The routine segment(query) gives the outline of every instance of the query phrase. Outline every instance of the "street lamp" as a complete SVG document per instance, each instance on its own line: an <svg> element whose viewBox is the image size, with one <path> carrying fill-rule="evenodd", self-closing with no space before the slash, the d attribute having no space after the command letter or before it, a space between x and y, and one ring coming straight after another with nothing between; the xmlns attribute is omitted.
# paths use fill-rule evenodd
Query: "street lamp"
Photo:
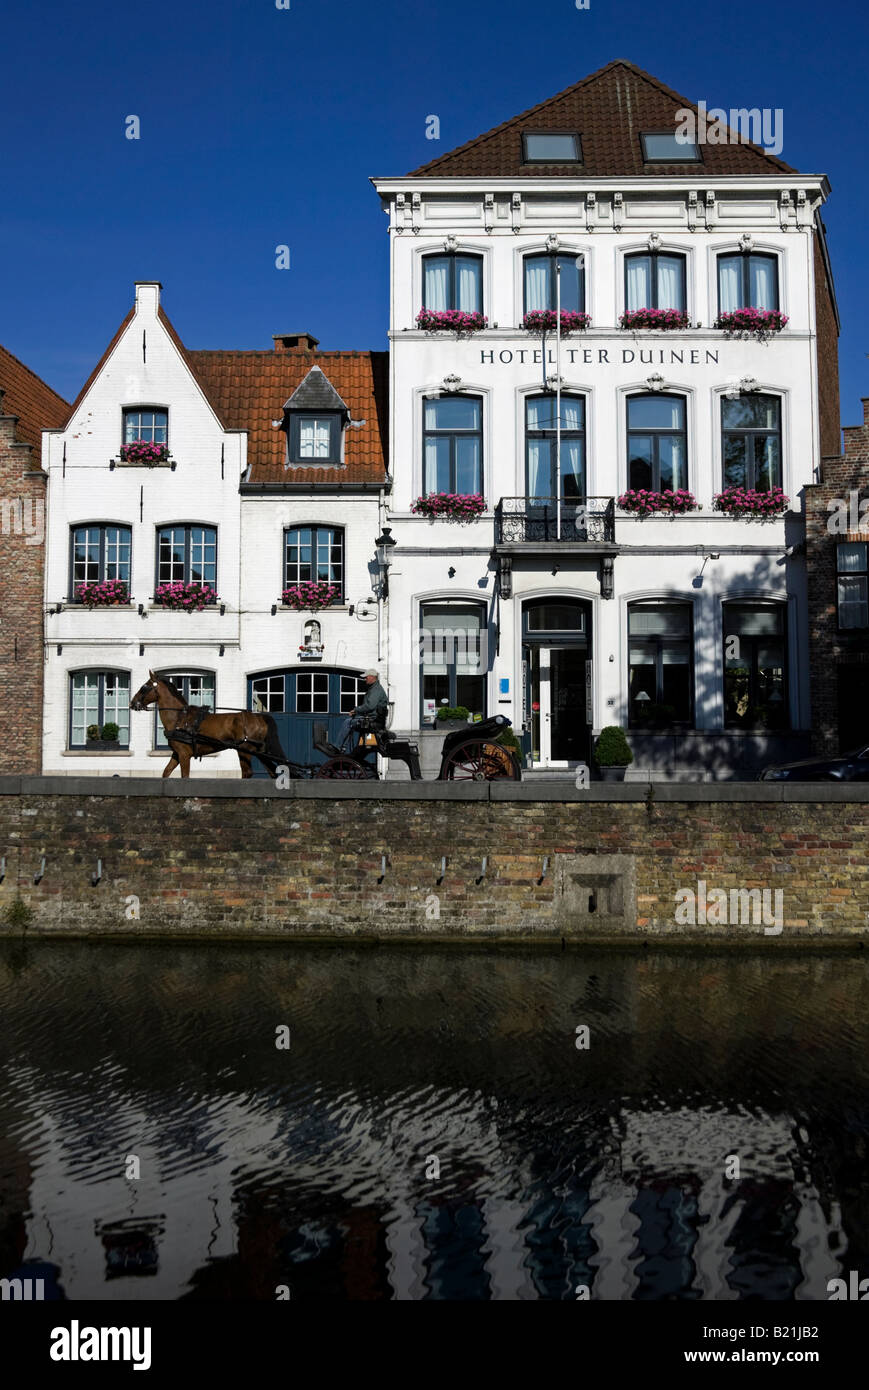
<svg viewBox="0 0 869 1390"><path fill-rule="evenodd" d="M375 541L379 581L379 596L384 599L388 594L388 571L392 561L392 551L397 543L392 536L390 527L384 525L382 533Z"/></svg>

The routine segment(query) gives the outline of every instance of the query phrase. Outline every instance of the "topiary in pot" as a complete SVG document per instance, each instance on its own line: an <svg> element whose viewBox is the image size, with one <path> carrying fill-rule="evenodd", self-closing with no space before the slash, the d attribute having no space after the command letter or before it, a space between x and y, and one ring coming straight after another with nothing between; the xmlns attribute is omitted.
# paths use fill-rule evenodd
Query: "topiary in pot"
<svg viewBox="0 0 869 1390"><path fill-rule="evenodd" d="M101 739L110 742L117 742L119 737L119 727L117 723L113 722L108 722L102 726Z"/></svg>
<svg viewBox="0 0 869 1390"><path fill-rule="evenodd" d="M87 727L87 737L88 741L94 741L100 739L100 728L98 724L93 724Z"/></svg>
<svg viewBox="0 0 869 1390"><path fill-rule="evenodd" d="M618 726L607 726L600 733L595 743L595 759L604 781L623 781L627 767L633 762L633 755L623 729Z"/></svg>

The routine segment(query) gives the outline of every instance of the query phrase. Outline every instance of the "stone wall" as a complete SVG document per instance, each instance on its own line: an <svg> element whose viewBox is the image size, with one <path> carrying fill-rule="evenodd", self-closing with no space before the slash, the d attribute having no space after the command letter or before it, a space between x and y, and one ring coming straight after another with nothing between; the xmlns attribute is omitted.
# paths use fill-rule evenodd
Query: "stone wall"
<svg viewBox="0 0 869 1390"><path fill-rule="evenodd" d="M0 778L0 848L6 873L0 889L0 929L5 935L190 936L495 940L716 940L783 945L795 939L863 941L869 926L869 786L755 784L574 787L566 784L297 784L284 793L270 785L199 781L195 791L178 781L35 778Z"/></svg>

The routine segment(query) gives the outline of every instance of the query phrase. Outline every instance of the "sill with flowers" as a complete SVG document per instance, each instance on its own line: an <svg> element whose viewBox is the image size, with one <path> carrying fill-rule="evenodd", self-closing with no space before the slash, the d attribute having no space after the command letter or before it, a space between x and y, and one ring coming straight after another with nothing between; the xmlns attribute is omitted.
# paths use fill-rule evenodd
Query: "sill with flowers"
<svg viewBox="0 0 869 1390"><path fill-rule="evenodd" d="M430 521L445 520L464 523L473 521L480 517L486 510L485 498L479 494L459 494L440 492L422 495L413 502L411 509L412 514L427 517Z"/></svg>
<svg viewBox="0 0 869 1390"><path fill-rule="evenodd" d="M662 330L669 331L690 328L692 325L687 312L674 309L638 308L639 309L623 312L619 317L619 327L623 330Z"/></svg>
<svg viewBox="0 0 869 1390"><path fill-rule="evenodd" d="M630 489L618 497L617 504L620 509L642 518L649 516L672 516L690 513L698 509L698 504L692 492L685 489L654 491L643 489Z"/></svg>
<svg viewBox="0 0 869 1390"><path fill-rule="evenodd" d="M556 332L559 316L555 310L544 310L530 311L524 314L521 326L527 333L543 333ZM585 312L562 310L560 312L560 329L562 338L568 336L573 332L585 331L591 324L591 316Z"/></svg>
<svg viewBox="0 0 869 1390"><path fill-rule="evenodd" d="M468 337L487 328L489 319L480 312L469 312L454 310L433 310L422 308L417 316L416 323L418 328L428 333L451 332L459 338Z"/></svg>
<svg viewBox="0 0 869 1390"><path fill-rule="evenodd" d="M760 310L752 308L744 308L720 313L712 326L718 330L724 330L725 338L754 338L758 341L764 341L784 328L788 322L788 316L776 310Z"/></svg>
<svg viewBox="0 0 869 1390"><path fill-rule="evenodd" d="M121 446L118 459L110 459L110 469L117 467L167 467L174 471L177 461L171 456L167 445L142 441L134 441Z"/></svg>
<svg viewBox="0 0 869 1390"><path fill-rule="evenodd" d="M729 487L713 497L713 509L737 518L758 520L775 519L782 516L788 507L790 500L780 487L776 486L768 490L749 489L741 487Z"/></svg>

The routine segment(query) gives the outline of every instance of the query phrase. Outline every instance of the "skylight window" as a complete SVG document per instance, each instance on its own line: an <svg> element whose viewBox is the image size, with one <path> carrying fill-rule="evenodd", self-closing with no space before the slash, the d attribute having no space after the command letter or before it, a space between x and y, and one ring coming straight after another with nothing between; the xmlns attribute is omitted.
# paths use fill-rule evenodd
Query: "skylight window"
<svg viewBox="0 0 869 1390"><path fill-rule="evenodd" d="M684 139L674 131L664 132L642 132L641 137L644 161L673 163L696 162L700 160L700 155L695 141Z"/></svg>
<svg viewBox="0 0 869 1390"><path fill-rule="evenodd" d="M576 133L568 132L539 132L524 132L522 136L523 162L530 162L554 164L581 163L582 156L580 136Z"/></svg>

